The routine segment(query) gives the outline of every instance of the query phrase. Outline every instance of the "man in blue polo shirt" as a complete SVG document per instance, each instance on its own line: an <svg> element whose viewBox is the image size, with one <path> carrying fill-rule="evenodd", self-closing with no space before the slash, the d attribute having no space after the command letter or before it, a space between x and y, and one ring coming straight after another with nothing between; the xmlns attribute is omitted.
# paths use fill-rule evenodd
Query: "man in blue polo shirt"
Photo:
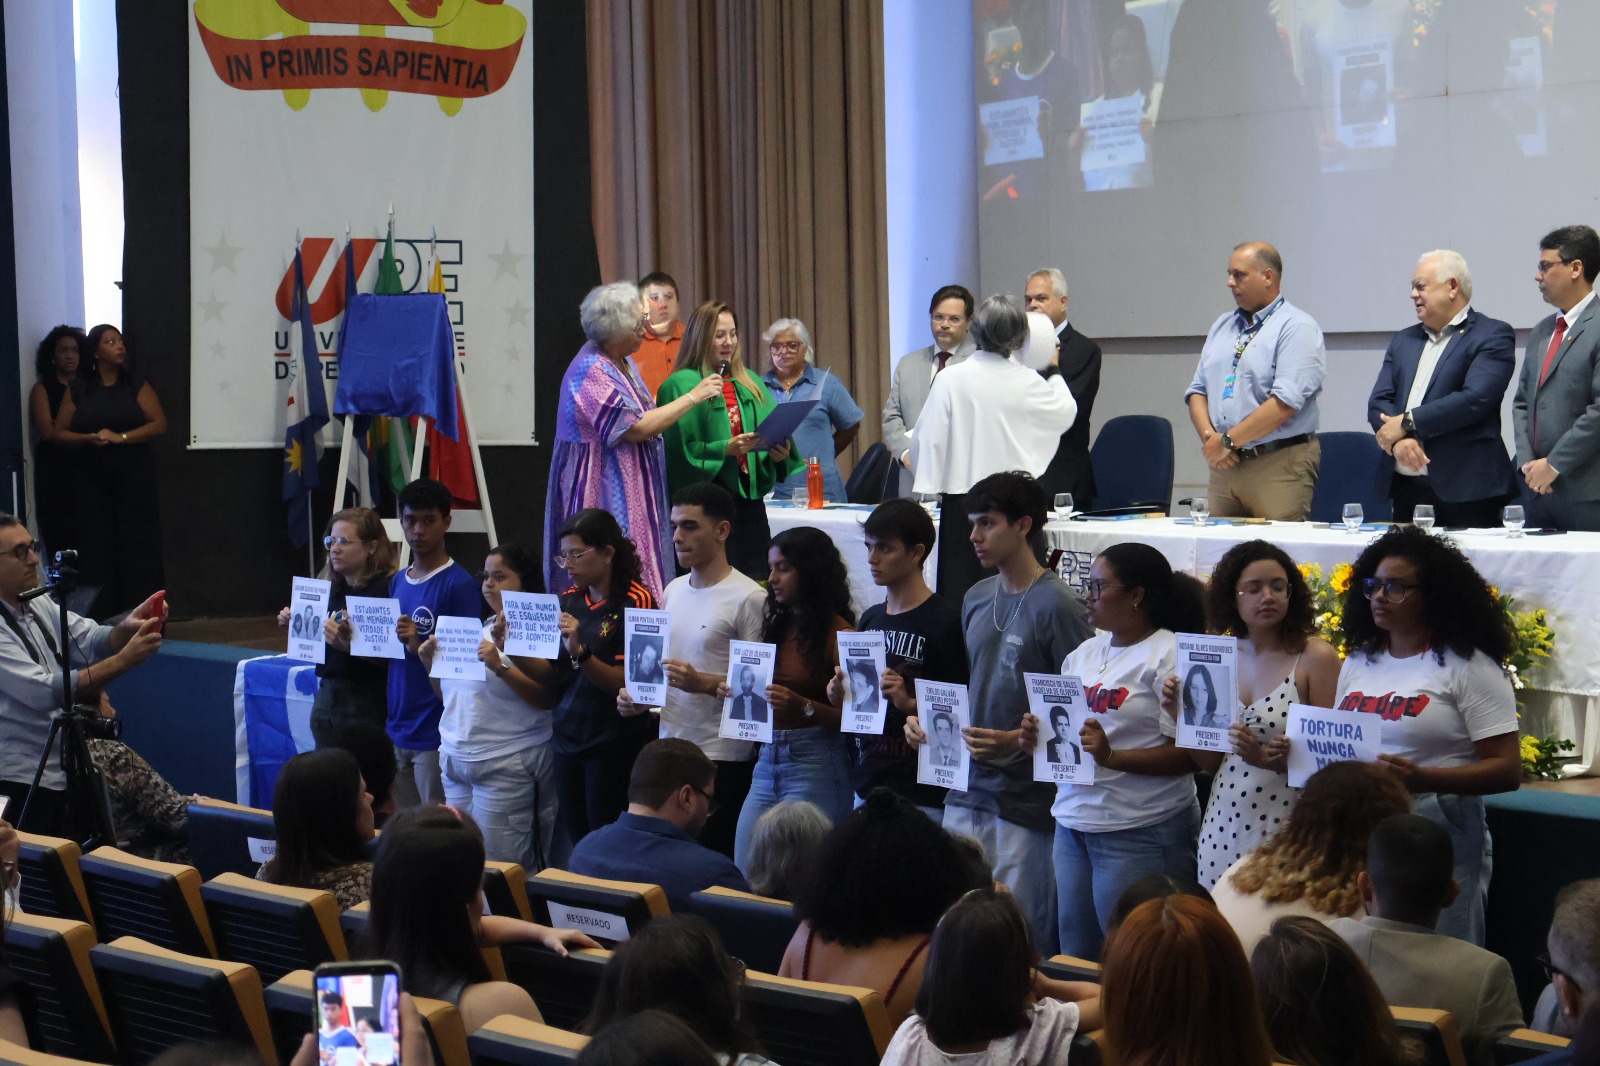
<svg viewBox="0 0 1600 1066"><path fill-rule="evenodd" d="M674 912L688 912L691 894L715 885L749 892L747 880L729 858L697 843L698 835L715 807L716 765L690 740L659 739L646 745L635 760L628 785L629 808L614 822L591 832L574 847L569 864L571 871L588 876L661 885Z"/></svg>

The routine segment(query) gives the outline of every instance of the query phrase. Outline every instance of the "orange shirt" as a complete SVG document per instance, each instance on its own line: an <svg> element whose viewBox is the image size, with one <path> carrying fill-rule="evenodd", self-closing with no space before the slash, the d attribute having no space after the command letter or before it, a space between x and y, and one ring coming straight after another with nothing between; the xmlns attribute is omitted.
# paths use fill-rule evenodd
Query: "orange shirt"
<svg viewBox="0 0 1600 1066"><path fill-rule="evenodd" d="M647 328L641 346L633 355L644 383L653 398L672 371L685 330L684 322L675 319L670 335L662 340Z"/></svg>

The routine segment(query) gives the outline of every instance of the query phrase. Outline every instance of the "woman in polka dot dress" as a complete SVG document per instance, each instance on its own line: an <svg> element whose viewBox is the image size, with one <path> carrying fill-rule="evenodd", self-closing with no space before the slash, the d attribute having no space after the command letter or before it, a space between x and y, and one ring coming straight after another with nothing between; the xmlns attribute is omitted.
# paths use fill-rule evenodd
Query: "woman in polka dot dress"
<svg viewBox="0 0 1600 1066"><path fill-rule="evenodd" d="M1258 847L1285 822L1298 793L1287 784L1285 727L1290 703L1332 707L1341 663L1337 650L1317 635L1312 594L1292 559L1275 544L1255 539L1233 547L1218 561L1206 593L1212 631L1238 637L1239 698L1243 708L1231 729L1232 753L1187 751L1198 767L1215 775L1199 841L1198 879L1208 890L1236 860ZM1179 678L1167 677L1163 689L1163 709L1175 718L1178 708Z"/></svg>

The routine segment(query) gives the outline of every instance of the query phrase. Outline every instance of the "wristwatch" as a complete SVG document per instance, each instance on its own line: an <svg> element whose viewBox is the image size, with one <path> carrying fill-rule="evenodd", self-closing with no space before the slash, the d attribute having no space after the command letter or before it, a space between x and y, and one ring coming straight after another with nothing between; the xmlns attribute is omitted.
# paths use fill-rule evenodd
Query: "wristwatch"
<svg viewBox="0 0 1600 1066"><path fill-rule="evenodd" d="M575 667L579 666L593 656L592 650L585 644L577 654L569 656L572 665Z"/></svg>
<svg viewBox="0 0 1600 1066"><path fill-rule="evenodd" d="M1221 443L1228 452L1239 451L1238 447L1227 432L1223 432L1220 436Z"/></svg>
<svg viewBox="0 0 1600 1066"><path fill-rule="evenodd" d="M508 661L501 659L495 670L496 675L503 678L509 673L512 667Z"/></svg>
<svg viewBox="0 0 1600 1066"><path fill-rule="evenodd" d="M808 718L812 717L816 714L816 710L813 704L808 701L805 705L803 712L804 716Z"/></svg>
<svg viewBox="0 0 1600 1066"><path fill-rule="evenodd" d="M1402 414L1401 421L1402 430L1406 437L1416 437L1416 427L1411 413L1408 411Z"/></svg>

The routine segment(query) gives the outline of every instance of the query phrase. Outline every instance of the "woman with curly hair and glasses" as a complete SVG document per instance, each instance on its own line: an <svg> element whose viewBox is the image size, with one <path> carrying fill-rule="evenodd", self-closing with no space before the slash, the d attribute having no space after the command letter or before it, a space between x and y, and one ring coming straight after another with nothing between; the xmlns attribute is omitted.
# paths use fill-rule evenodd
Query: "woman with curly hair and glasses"
<svg viewBox="0 0 1600 1066"><path fill-rule="evenodd" d="M1441 918L1437 931L1483 945L1485 897L1491 871L1490 846L1482 795L1517 790L1522 779L1514 689L1504 668L1514 645L1510 620L1479 573L1452 542L1411 526L1395 527L1369 545L1355 562L1342 616L1352 649L1340 675L1335 708L1371 715L1380 723L1381 763L1414 796L1413 811L1441 825L1451 835L1460 894Z"/></svg>
<svg viewBox="0 0 1600 1066"><path fill-rule="evenodd" d="M1289 913L1317 918L1362 917L1365 913L1356 875L1365 869L1368 840L1373 830L1384 818L1410 810L1410 797L1396 775L1373 763L1345 761L1332 763L1311 776L1283 828L1266 843L1230 867L1211 889L1215 904L1234 929L1248 954L1266 933L1274 920Z"/></svg>
<svg viewBox="0 0 1600 1066"><path fill-rule="evenodd" d="M1235 545L1216 564L1205 594L1210 630L1238 638L1237 668L1240 706L1232 708L1231 753L1186 751L1198 769L1215 775L1201 830L1197 870L1200 883L1209 889L1235 861L1254 850L1284 824L1298 794L1287 782L1287 718L1290 703L1331 708L1340 666L1339 653L1317 634L1312 594L1293 559L1276 545L1259 539ZM1164 681L1163 705L1167 714L1177 719L1181 680L1174 675Z"/></svg>
<svg viewBox="0 0 1600 1066"><path fill-rule="evenodd" d="M773 713L773 741L761 745L747 798L741 810L735 834L735 860L741 869L749 869L754 828L763 813L783 800L806 800L816 804L835 824L852 809L854 796L847 748L840 733L841 709L828 701L827 685L839 663L835 633L854 630L856 616L850 605L850 590L847 571L832 538L814 527L802 526L782 532L772 539L769 554L770 571L761 640L778 646L773 681L763 693ZM733 695L725 683L719 686L719 699Z"/></svg>

